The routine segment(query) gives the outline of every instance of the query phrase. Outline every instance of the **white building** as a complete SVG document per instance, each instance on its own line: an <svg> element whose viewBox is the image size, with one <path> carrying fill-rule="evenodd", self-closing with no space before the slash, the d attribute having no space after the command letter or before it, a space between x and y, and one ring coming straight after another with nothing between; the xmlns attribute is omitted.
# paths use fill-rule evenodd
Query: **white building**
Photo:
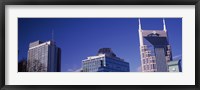
<svg viewBox="0 0 200 90"><path fill-rule="evenodd" d="M33 42L29 44L28 56L28 60L27 67L28 72L60 72L61 66L61 49L57 47L53 41L42 42L38 40L38 41Z"/></svg>

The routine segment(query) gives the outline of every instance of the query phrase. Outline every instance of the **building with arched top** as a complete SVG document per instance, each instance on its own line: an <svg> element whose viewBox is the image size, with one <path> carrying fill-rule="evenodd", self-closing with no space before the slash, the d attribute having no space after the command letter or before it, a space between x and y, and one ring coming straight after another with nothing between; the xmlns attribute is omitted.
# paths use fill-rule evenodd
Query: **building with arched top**
<svg viewBox="0 0 200 90"><path fill-rule="evenodd" d="M142 29L140 19L139 20L139 33L140 49L141 63L142 71L145 72L168 72L168 67L167 63L172 60L171 46L170 45L168 39L167 29L166 28L165 21L163 18L163 30L144 30Z"/></svg>
<svg viewBox="0 0 200 90"><path fill-rule="evenodd" d="M99 48L98 54L95 56L90 56L86 58L88 59L82 60L82 72L128 72L130 71L129 67L129 63L124 61L124 60L116 56L110 48L101 48L100 50Z"/></svg>

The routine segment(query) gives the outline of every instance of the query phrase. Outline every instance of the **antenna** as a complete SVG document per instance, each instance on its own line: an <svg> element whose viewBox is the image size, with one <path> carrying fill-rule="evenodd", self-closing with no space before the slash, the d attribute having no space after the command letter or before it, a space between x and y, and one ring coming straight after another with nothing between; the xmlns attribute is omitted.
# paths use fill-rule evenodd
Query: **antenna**
<svg viewBox="0 0 200 90"><path fill-rule="evenodd" d="M141 25L140 18L138 19L139 25L139 30L142 30Z"/></svg>
<svg viewBox="0 0 200 90"><path fill-rule="evenodd" d="M52 29L52 41L54 41L54 29Z"/></svg>
<svg viewBox="0 0 200 90"><path fill-rule="evenodd" d="M163 30L166 31L166 27L165 20L163 17Z"/></svg>

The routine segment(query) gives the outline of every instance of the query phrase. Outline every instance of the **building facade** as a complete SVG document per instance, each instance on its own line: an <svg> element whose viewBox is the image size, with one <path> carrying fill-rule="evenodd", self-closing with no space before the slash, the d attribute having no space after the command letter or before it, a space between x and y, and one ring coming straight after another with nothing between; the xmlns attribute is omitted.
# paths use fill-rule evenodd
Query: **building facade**
<svg viewBox="0 0 200 90"><path fill-rule="evenodd" d="M28 56L28 60L27 67L28 72L60 72L61 70L61 49L57 47L53 41L42 42L38 40L38 41L33 42L29 44Z"/></svg>
<svg viewBox="0 0 200 90"><path fill-rule="evenodd" d="M180 60L176 60L170 61L168 64L168 66L169 70L168 68L169 72L182 72L182 66L181 68L182 64L181 66L182 62L181 64L181 58Z"/></svg>
<svg viewBox="0 0 200 90"><path fill-rule="evenodd" d="M139 20L139 33L140 49L141 63L142 71L145 72L168 72L168 67L167 63L172 60L172 58L171 47L169 43L168 38L167 32L165 24L165 20L163 18L163 30L142 30L140 19Z"/></svg>
<svg viewBox="0 0 200 90"><path fill-rule="evenodd" d="M97 56L91 56L86 58L88 59L82 60L82 72L127 72L131 71L129 69L129 63L124 61L124 60L118 57L114 54L110 48L103 48L99 50Z"/></svg>

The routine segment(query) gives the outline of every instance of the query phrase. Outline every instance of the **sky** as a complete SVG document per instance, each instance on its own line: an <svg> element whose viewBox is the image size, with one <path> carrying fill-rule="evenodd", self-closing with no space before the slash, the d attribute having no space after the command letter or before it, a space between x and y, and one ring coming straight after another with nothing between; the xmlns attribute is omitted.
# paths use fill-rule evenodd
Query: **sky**
<svg viewBox="0 0 200 90"><path fill-rule="evenodd" d="M61 48L61 72L71 72L79 70L81 67L81 61L85 59L89 56L95 56L100 48L111 48L114 53L119 57L123 59L130 64L130 72L136 72L140 71L141 62L140 61L139 41L138 26L138 18L18 18L18 61L22 60L23 58L27 58L27 54L29 45L29 43L39 40L44 42L52 39L52 31L54 32L53 39L56 43L57 46ZM172 54L174 58L182 58L182 18L165 18L166 26L168 33L169 44L171 45L172 50ZM143 30L163 30L163 21L162 23L163 18L140 18Z"/></svg>

